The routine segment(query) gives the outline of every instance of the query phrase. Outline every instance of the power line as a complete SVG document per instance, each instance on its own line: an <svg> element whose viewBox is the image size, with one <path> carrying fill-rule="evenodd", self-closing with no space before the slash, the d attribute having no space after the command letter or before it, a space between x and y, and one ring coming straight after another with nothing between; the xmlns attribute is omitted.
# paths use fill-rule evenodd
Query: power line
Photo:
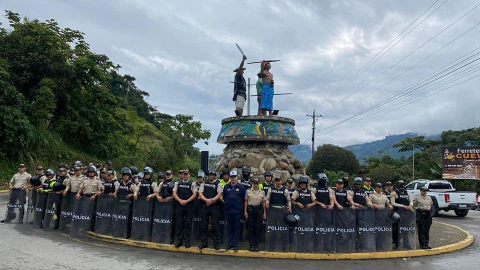
<svg viewBox="0 0 480 270"><path fill-rule="evenodd" d="M422 48L431 41L440 35L454 25L459 21L479 6L480 6L480 4L478 4L461 16L449 25L436 34L420 46L407 55L395 64L384 71L379 75L362 87L356 90L353 94L357 93L358 92L366 87L392 69L416 52ZM351 96L351 95L346 97L342 100L331 107L327 110L321 114L325 114L332 109L338 104L343 102Z"/></svg>
<svg viewBox="0 0 480 270"><path fill-rule="evenodd" d="M320 130L319 135L331 131L326 131L327 129L331 129L343 124L347 123L369 113L381 110L384 106L421 88L434 82L437 81L437 85L441 84L445 85L445 81L449 79L454 78L453 80L446 82L447 84L460 78L467 76L465 74L460 76L457 74L453 74L453 73L466 67L479 60L480 58L477 58L447 73L440 76L439 75L467 60L465 59L451 66L446 69L441 71L434 75L424 79L418 81L411 86L405 89L402 94L397 93L397 94L381 102L380 102L366 110L365 110L360 113L347 118L339 122L328 127L324 128ZM410 98L408 97L404 100L399 102L408 102L413 99L411 95ZM438 80L439 80L449 75L451 76L443 81L438 81ZM426 82L421 85L417 86L420 82L428 80L431 80ZM470 67L469 68L470 69L480 64L477 64ZM471 74L472 72L469 73L467 68L467 72L463 71L465 73ZM418 95L422 91L415 93ZM435 86L436 85L431 85L428 87ZM473 56L479 55L478 53ZM474 51L478 50L478 48L475 50ZM427 92L432 90L428 90ZM471 58L472 56L468 57ZM415 87L412 89L410 88Z"/></svg>
<svg viewBox="0 0 480 270"><path fill-rule="evenodd" d="M315 107L315 109L322 105L328 99L340 91L351 82L377 61L385 55L389 51L394 47L410 33L422 23L429 17L439 8L449 0L446 0L416 26L389 49L381 55L379 55L383 52L398 38L409 28L429 10L440 0L437 0L430 6L410 24L399 34L392 40L379 52L363 66L353 75L338 88L334 91L326 98L325 98L321 104Z"/></svg>

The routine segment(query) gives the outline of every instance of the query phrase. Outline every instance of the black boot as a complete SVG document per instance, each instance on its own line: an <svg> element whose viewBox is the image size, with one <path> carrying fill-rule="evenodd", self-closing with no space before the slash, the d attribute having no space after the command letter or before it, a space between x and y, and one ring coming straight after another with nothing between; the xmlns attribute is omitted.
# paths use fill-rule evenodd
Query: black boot
<svg viewBox="0 0 480 270"><path fill-rule="evenodd" d="M203 249L208 247L208 244L206 243L201 243L203 244L199 245L199 249Z"/></svg>
<svg viewBox="0 0 480 270"><path fill-rule="evenodd" d="M254 244L252 243L250 243L250 246L249 251L254 252Z"/></svg>
<svg viewBox="0 0 480 270"><path fill-rule="evenodd" d="M219 250L220 249L220 245L218 243L214 243L214 248L215 250Z"/></svg>

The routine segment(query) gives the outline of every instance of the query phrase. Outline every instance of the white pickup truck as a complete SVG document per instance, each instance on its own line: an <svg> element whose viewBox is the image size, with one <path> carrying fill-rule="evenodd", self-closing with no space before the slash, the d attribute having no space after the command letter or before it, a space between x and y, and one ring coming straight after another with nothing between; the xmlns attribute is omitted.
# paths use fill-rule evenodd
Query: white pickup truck
<svg viewBox="0 0 480 270"><path fill-rule="evenodd" d="M420 188L425 186L429 189L427 194L432 198L434 205L432 210L435 216L442 210L447 212L453 210L458 217L465 217L468 213L470 209L476 209L478 202L478 195L473 191L458 191L454 189L450 182L446 180L434 180L418 179L406 185L407 191L412 198L420 193Z"/></svg>

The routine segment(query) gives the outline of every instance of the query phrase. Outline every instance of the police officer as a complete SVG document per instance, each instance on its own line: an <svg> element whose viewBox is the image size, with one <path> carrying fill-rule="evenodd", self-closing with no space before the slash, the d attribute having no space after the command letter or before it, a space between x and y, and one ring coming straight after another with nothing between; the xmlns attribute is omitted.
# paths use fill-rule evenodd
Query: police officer
<svg viewBox="0 0 480 270"><path fill-rule="evenodd" d="M182 178L176 182L173 191L173 196L176 201L176 207L175 211L176 219L176 233L177 241L175 247L180 247L185 242L185 248L190 248L190 242L192 230L193 206L193 202L197 195L197 189L193 182L189 179L190 175L188 170L184 170Z"/></svg>
<svg viewBox="0 0 480 270"><path fill-rule="evenodd" d="M274 175L272 171L267 171L269 170L265 171L264 176L265 180L262 186L262 188L264 192L264 196L267 196L268 190L268 189L274 185L273 182L273 177Z"/></svg>
<svg viewBox="0 0 480 270"><path fill-rule="evenodd" d="M393 191L393 183L389 181L388 180L385 184L385 190L383 192L387 197L387 198L390 202L391 203L392 203L391 196L392 198L392 193L395 193L395 191Z"/></svg>
<svg viewBox="0 0 480 270"><path fill-rule="evenodd" d="M344 183L342 179L338 179L336 182L336 186L335 189L333 189L335 197L334 203L336 208L340 210L342 210L346 207L351 207L349 208L355 209L353 199L350 192L349 192L343 188Z"/></svg>
<svg viewBox="0 0 480 270"><path fill-rule="evenodd" d="M12 195L12 192L9 199L9 204L14 204L18 203L24 205L26 201L26 192L25 190L30 186L30 182L31 176L30 174L26 172L26 168L24 164L19 164L18 169L18 173L14 174L12 178L9 183L10 190L14 190L21 191L22 195L22 198L18 198L17 199L17 195ZM12 221L7 219L0 222L10 222ZM9 216L8 214L7 217Z"/></svg>
<svg viewBox="0 0 480 270"><path fill-rule="evenodd" d="M139 172L137 167L136 166L132 166L129 168L132 175L131 177L132 181L136 184L137 182L138 174Z"/></svg>
<svg viewBox="0 0 480 270"><path fill-rule="evenodd" d="M165 180L165 174L162 172L158 172L157 175L157 180L156 184L154 181L153 185L153 189L155 194L155 196L158 200L158 195L159 189L162 184Z"/></svg>
<svg viewBox="0 0 480 270"><path fill-rule="evenodd" d="M293 195L293 193L296 189L293 186L294 181L293 180L292 178L288 178L286 182L286 186L290 196L291 199Z"/></svg>
<svg viewBox="0 0 480 270"><path fill-rule="evenodd" d="M114 174L114 179L117 179L117 176L115 171L112 166L113 166L113 162L110 160L109 159L106 163L106 167L104 167L108 170L106 171L111 170L113 170Z"/></svg>
<svg viewBox="0 0 480 270"><path fill-rule="evenodd" d="M215 250L219 250L220 246L220 234L219 225L220 213L218 203L222 195L223 190L218 180L216 180L216 174L215 170L209 170L208 175L208 180L204 183L201 184L199 191L199 200L202 202L200 212L201 222L202 242L199 248L202 249L208 247L208 232L209 218L211 218L211 224L214 246Z"/></svg>
<svg viewBox="0 0 480 270"><path fill-rule="evenodd" d="M133 198L137 200L139 196L143 199L147 201L148 201L153 197L155 196L154 187L155 186L154 182L152 178L153 174L153 172L152 168L146 166L143 171L144 177L140 182L140 178L135 190Z"/></svg>
<svg viewBox="0 0 480 270"><path fill-rule="evenodd" d="M111 197L115 196L114 195L115 189L115 183L117 182L114 178L114 174L113 170L109 170L107 173L107 178L102 181L102 179L100 179L103 187L103 194L105 194Z"/></svg>
<svg viewBox="0 0 480 270"><path fill-rule="evenodd" d="M226 169L222 171L220 177L219 181L222 187L222 188L227 184L230 182L230 171Z"/></svg>
<svg viewBox="0 0 480 270"><path fill-rule="evenodd" d="M178 177L177 181L179 181L183 179L184 174L184 170L179 170L178 175Z"/></svg>
<svg viewBox="0 0 480 270"><path fill-rule="evenodd" d="M248 190L252 188L252 183L250 177L251 173L251 169L250 167L245 165L245 166L242 167L242 177L241 184L244 186L245 190Z"/></svg>
<svg viewBox="0 0 480 270"><path fill-rule="evenodd" d="M374 188L371 185L371 179L369 178L365 178L363 187L365 191L367 194L368 195L369 195L375 192Z"/></svg>
<svg viewBox="0 0 480 270"><path fill-rule="evenodd" d="M61 213L61 209L63 200L63 193L66 188L65 184L64 183L69 176L68 177L67 169L67 165L63 163L60 163L55 182L52 187L53 191L55 192L54 199L55 205L55 209L57 217L60 217ZM54 228L57 229L59 225L59 219L56 219L55 222Z"/></svg>
<svg viewBox="0 0 480 270"><path fill-rule="evenodd" d="M413 200L409 195L405 188L404 181L400 180L397 185L397 189L394 191L390 192L391 198L391 203L394 208L394 209L403 208L406 210L412 210L413 204ZM394 248L397 249L399 244L399 224L397 223L393 223L393 228L392 235L394 244Z"/></svg>
<svg viewBox="0 0 480 270"><path fill-rule="evenodd" d="M342 179L344 183L344 189L348 191L352 190L352 188L349 184L349 178L346 176L342 178Z"/></svg>
<svg viewBox="0 0 480 270"><path fill-rule="evenodd" d="M165 180L161 182L158 183L156 191L156 197L159 202L163 203L167 203L172 200L173 200L173 189L175 185L175 181L173 181L173 177L172 172L171 170L167 170L165 173ZM170 244L174 244L175 234L175 211L172 216L172 228L171 233Z"/></svg>
<svg viewBox="0 0 480 270"><path fill-rule="evenodd" d="M275 181L274 185L269 188L267 193L266 200L266 209L273 205L282 206L286 208L289 213L291 213L291 200L290 196L286 187L282 186L281 181L281 179L278 175L276 178L275 176Z"/></svg>
<svg viewBox="0 0 480 270"><path fill-rule="evenodd" d="M362 180L359 176L354 179L354 188L352 189L353 205L357 208L362 209L366 207L370 207L370 208L374 209L374 207L370 200L370 199L366 192L362 187Z"/></svg>
<svg viewBox="0 0 480 270"><path fill-rule="evenodd" d="M30 183L30 187L34 189L36 189L40 188L43 182L45 181L46 177L44 173L43 168L42 166L38 166L36 175L31 177L29 181Z"/></svg>
<svg viewBox="0 0 480 270"><path fill-rule="evenodd" d="M87 176L81 183L79 187L79 189L77 193L76 198L78 200L80 199L82 195L90 198L91 201L94 201L97 196L99 196L102 192L102 186L100 181L96 176L96 168L92 166L90 166L87 170Z"/></svg>
<svg viewBox="0 0 480 270"><path fill-rule="evenodd" d="M250 245L249 250L253 252L259 252L258 245L261 239L261 234L263 219L266 219L266 207L264 193L259 187L259 179L253 179L251 189L246 190L244 206L244 216L247 220L248 227L248 238ZM277 199L275 194L273 197L274 203ZM269 197L272 199L272 196Z"/></svg>
<svg viewBox="0 0 480 270"><path fill-rule="evenodd" d="M428 187L421 187L420 194L416 196L413 200L413 206L416 210L419 217L417 221L418 231L418 236L421 249L432 249L429 245L429 235L430 229L432 222L432 216L431 211L433 203L431 197L427 195Z"/></svg>
<svg viewBox="0 0 480 270"><path fill-rule="evenodd" d="M129 168L125 167L121 169L121 176L122 176L121 180L116 182L115 185L115 190L114 197L120 199L118 200L126 201L126 200L130 201L133 196L136 189L135 185L133 184L131 180L132 176L131 170Z"/></svg>
<svg viewBox="0 0 480 270"><path fill-rule="evenodd" d="M64 191L63 190L63 195L66 196L68 192L75 194L77 194L80 188L81 183L83 182L85 177L82 174L81 167L77 166L74 166L74 175L67 178L64 183L66 187Z"/></svg>
<svg viewBox="0 0 480 270"><path fill-rule="evenodd" d="M42 188L41 186L42 191L46 191L50 190L55 182L54 176L55 174L53 170L52 169L48 169L45 174L46 178L42 183Z"/></svg>
<svg viewBox="0 0 480 270"><path fill-rule="evenodd" d="M376 183L375 188L375 192L369 195L369 198L375 209L381 209L387 207L391 210L393 210L393 208L390 202L385 194L384 194L382 189L383 187L381 183Z"/></svg>
<svg viewBox="0 0 480 270"><path fill-rule="evenodd" d="M197 189L198 191L200 187L204 182L205 174L205 172L201 170L200 170L197 174L197 182L196 180L195 185Z"/></svg>
<svg viewBox="0 0 480 270"><path fill-rule="evenodd" d="M238 245L240 234L240 220L242 216L244 205L244 201L246 192L244 187L238 181L238 175L236 171L230 171L230 183L226 184L223 190L223 198L225 202L225 208L224 212L225 218L227 222L228 242L227 250L234 249L234 251L238 251Z"/></svg>
<svg viewBox="0 0 480 270"><path fill-rule="evenodd" d="M333 209L334 205L334 195L333 190L331 190L328 186L328 178L325 173L320 173L316 176L318 177L318 181L316 190L315 194L316 200L316 204L323 208L328 208L329 210Z"/></svg>
<svg viewBox="0 0 480 270"><path fill-rule="evenodd" d="M315 194L313 190L308 189L308 177L301 175L298 182L299 184L299 188L295 191L294 192L292 198L292 204L297 206L300 209L305 209L303 208L309 209L316 205L316 198Z"/></svg>

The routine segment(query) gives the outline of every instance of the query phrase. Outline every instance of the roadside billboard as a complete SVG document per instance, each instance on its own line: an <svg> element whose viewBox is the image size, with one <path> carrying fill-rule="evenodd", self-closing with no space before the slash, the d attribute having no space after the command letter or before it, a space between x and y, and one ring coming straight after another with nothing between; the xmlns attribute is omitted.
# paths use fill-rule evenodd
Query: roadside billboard
<svg viewBox="0 0 480 270"><path fill-rule="evenodd" d="M443 147L443 173L442 178L447 179L480 179L480 146L476 147Z"/></svg>

